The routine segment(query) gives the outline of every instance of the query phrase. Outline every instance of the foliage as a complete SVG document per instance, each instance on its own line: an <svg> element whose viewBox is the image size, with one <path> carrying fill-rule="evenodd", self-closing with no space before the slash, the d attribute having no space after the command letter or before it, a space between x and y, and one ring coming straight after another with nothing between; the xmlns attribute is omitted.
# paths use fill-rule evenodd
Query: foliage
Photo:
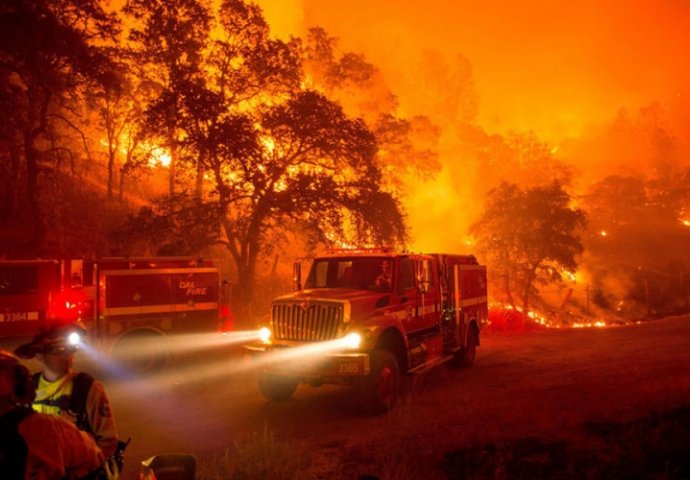
<svg viewBox="0 0 690 480"><path fill-rule="evenodd" d="M448 478L489 478L500 479L523 478L650 478L685 479L690 475L690 463L687 457L687 447L690 440L690 409L682 407L668 412L657 413L625 423L592 423L585 425L588 440L579 445L574 442L560 440L550 441L534 437L520 438L495 444L479 445L447 453L443 463L443 469Z"/></svg>
<svg viewBox="0 0 690 480"><path fill-rule="evenodd" d="M244 441L237 441L232 448L227 450L222 457L202 463L197 476L198 480L215 480L226 479L241 480L264 479L289 480L309 477L306 473L309 463L308 453L305 448L294 442L287 442L277 439L274 433L265 427L262 433L256 433Z"/></svg>
<svg viewBox="0 0 690 480"><path fill-rule="evenodd" d="M357 243L403 243L405 235L404 219L396 199L381 189L382 176L377 163L377 139L363 121L347 117L340 106L319 93L301 88L300 42L293 40L286 42L270 38L268 27L258 7L242 0L224 0L214 16L202 3L191 0L181 2L182 14L154 0L138 0L129 2L127 9L142 26L133 30L132 41L151 69L159 65L160 95L146 110L145 129L153 135L166 131L164 142L170 149L176 171L169 174L182 193L208 212L194 242L189 243L189 222L180 222L180 214L189 210L176 208L177 196L169 197L171 208L144 209L124 226L120 236L135 234L154 242L160 231L170 232L170 237L187 239L167 244L166 251L179 251L217 241L225 245L234 261L239 276L236 291L240 307L252 303L258 258L271 250L287 224L297 224L325 242L348 238ZM179 166L196 172L196 179L185 176ZM177 65L175 51L184 52ZM159 252L162 245L154 243Z"/></svg>
<svg viewBox="0 0 690 480"><path fill-rule="evenodd" d="M211 18L209 10L204 3L196 0L177 0L173 2L162 0L129 0L123 10L133 21L134 25L129 35L133 57L146 81L155 87L155 93L150 99L143 118L141 131L144 137L167 148L169 152L168 179L169 194L174 197L178 164L178 143L182 134L178 113L184 100L184 86L202 74L201 65L207 47Z"/></svg>
<svg viewBox="0 0 690 480"><path fill-rule="evenodd" d="M406 118L399 115L397 99L383 79L378 69L360 53L348 52L338 55L338 39L329 35L323 28L313 27L308 31L304 47L304 65L311 86L323 92L328 98L338 102L348 114L361 117L376 136L380 149L376 162L385 174L383 180L384 188L401 193L403 189L402 179L419 177L428 178L439 171L438 144L440 137L440 128L433 123L428 116L418 115Z"/></svg>
<svg viewBox="0 0 690 480"><path fill-rule="evenodd" d="M130 256L147 249L149 255L177 256L186 256L195 254L204 248L219 241L218 223L219 219L218 211L213 203L203 202L184 194L178 194L174 197L165 196L153 200L151 205L143 207L135 214L130 214L127 218L111 235L114 250L118 255Z"/></svg>
<svg viewBox="0 0 690 480"><path fill-rule="evenodd" d="M595 183L582 198L582 204L591 219L591 234L585 238L588 268L594 283L603 286L596 301L601 306L614 305L619 313L629 318L636 318L676 313L687 310L690 287L690 255L686 253L690 232L684 223L689 183L684 175L675 175L660 185L658 181L645 179L639 176L609 176Z"/></svg>
<svg viewBox="0 0 690 480"><path fill-rule="evenodd" d="M583 250L578 233L585 225L585 215L582 210L570 207L571 199L559 183L524 190L514 184L504 183L490 192L482 216L472 227L473 234L477 237L480 251L485 257L494 277L500 282L500 288L507 301L515 307L513 292L517 289L523 311L528 310L530 296L535 294L535 284L547 284L561 280L563 271L574 272L577 267L576 256Z"/></svg>
<svg viewBox="0 0 690 480"><path fill-rule="evenodd" d="M7 156L2 155L2 162L9 158L9 173L12 181L7 184L13 191L7 198L16 200L22 194L27 194L30 216L34 221L33 240L34 249L40 252L44 246L51 203L41 200L52 196L48 192L50 184L43 174L53 174L60 163L66 159L75 164L74 153L76 149L69 145L71 136L80 139L88 157L87 143L79 124L81 117L79 98L87 88L99 85L115 85L118 76L113 75L115 65L108 55L106 45L117 33L118 24L113 15L107 14L97 0L8 0L0 8L0 105L5 116L0 132ZM16 215L17 209L10 213Z"/></svg>

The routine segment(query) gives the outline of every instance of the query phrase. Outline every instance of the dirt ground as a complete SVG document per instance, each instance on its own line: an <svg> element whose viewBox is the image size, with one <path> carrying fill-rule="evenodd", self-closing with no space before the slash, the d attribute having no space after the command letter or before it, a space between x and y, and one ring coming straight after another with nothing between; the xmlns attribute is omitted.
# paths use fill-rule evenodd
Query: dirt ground
<svg viewBox="0 0 690 480"><path fill-rule="evenodd" d="M551 330L518 333L496 332L483 334L475 367L457 370L444 366L409 379L397 407L387 415L372 418L360 410L349 389L335 386L300 386L292 401L282 404L268 404L259 394L251 366L240 354L226 351L187 358L155 377L105 380L122 437L131 437L123 479L136 478L140 462L152 455L167 453L191 453L202 459L222 452L257 433L268 431L310 457L305 478L357 478L365 473L385 478L464 478L468 472L459 472L453 462L459 459L467 464L466 452L488 445L499 447L538 438L534 452L540 451L539 442L564 442L576 449L601 448L591 442L607 442L606 437L587 434L587 426L620 424L690 404L690 315L633 325L593 329ZM86 370L94 366L82 358L79 366Z"/></svg>

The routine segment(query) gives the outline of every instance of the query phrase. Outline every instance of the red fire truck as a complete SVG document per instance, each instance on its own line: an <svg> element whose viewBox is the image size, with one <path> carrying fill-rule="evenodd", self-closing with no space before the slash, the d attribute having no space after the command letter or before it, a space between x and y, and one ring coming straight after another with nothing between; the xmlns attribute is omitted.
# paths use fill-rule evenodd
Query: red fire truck
<svg viewBox="0 0 690 480"><path fill-rule="evenodd" d="M166 347L168 334L217 331L221 323L230 316L226 294L220 284L219 271L214 261L207 259L168 257L151 258L107 258L99 260L32 260L0 261L0 337L19 337L33 335L49 324L81 321L88 328L92 343L133 367L142 370L164 363L170 352ZM136 353L136 359L127 358L127 349L135 341L148 345Z"/></svg>
<svg viewBox="0 0 690 480"><path fill-rule="evenodd" d="M356 387L367 409L374 413L384 413L391 408L396 398L401 374L419 373L446 362L456 366L472 366L480 340L480 328L488 319L486 270L472 255L397 253L380 249L341 251L314 259L304 286L301 281L301 265L296 262L294 276L296 292L273 300L271 324L263 329L261 341L246 346L260 367L259 388L268 401L283 401L290 398L300 382L318 386L325 383L339 383Z"/></svg>

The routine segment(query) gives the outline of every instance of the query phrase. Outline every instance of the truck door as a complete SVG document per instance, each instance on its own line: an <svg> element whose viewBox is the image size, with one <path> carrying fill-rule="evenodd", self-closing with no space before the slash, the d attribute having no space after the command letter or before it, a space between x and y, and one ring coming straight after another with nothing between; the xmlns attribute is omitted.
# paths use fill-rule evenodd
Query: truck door
<svg viewBox="0 0 690 480"><path fill-rule="evenodd" d="M413 316L408 322L407 327L409 332L424 330L433 328L439 325L441 310L440 305L441 299L437 268L433 259L420 257L414 260L416 276L415 280L416 284Z"/></svg>
<svg viewBox="0 0 690 480"><path fill-rule="evenodd" d="M416 260L417 266L417 316L419 323L419 329L424 329L436 327L440 324L441 314L441 287L438 280L438 270L435 261L431 258L425 258L421 257Z"/></svg>
<svg viewBox="0 0 690 480"><path fill-rule="evenodd" d="M452 264L452 272L450 276L452 283L450 290L451 298L451 304L453 308L453 320L455 323L456 340L458 346L464 346L466 333L466 318L462 307L464 298L467 294L466 289L466 282L463 284L463 277L459 264Z"/></svg>

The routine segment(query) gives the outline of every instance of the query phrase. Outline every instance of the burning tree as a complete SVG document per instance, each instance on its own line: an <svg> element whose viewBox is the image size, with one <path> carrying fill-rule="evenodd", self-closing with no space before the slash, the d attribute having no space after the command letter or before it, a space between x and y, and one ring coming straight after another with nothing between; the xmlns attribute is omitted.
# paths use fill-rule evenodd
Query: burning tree
<svg viewBox="0 0 690 480"><path fill-rule="evenodd" d="M382 177L377 162L377 140L362 120L349 118L339 104L301 86L300 43L295 40L285 42L270 38L268 27L258 7L240 0L225 0L218 11L216 28L200 65L202 70L171 82L149 111L147 122L150 128L165 131L176 130L175 145L180 160L201 174L186 184L188 192L196 192L184 202L144 211L130 222L127 231L143 233L146 226L162 225L155 217L188 217L188 211L195 211L200 222L217 225L217 235L207 228L207 243L221 243L226 247L236 266L239 280L235 292L240 305L249 307L254 293L256 268L259 257L280 242L287 228L297 228L327 242L334 237L360 242L383 243L402 243L405 236L403 217L396 198L381 189ZM170 221L164 225L189 225L186 221ZM179 230L174 237L184 237L188 232ZM199 242L183 242L182 247L195 245Z"/></svg>
<svg viewBox="0 0 690 480"><path fill-rule="evenodd" d="M405 186L402 181L407 177L416 181L420 178L429 178L441 170L437 151L441 130L426 116L401 117L398 113L398 99L388 86L376 66L368 62L363 54L348 52L338 55L338 39L329 35L323 28L315 27L310 29L305 40L303 59L307 82L312 87L323 92L326 96L342 105L346 113L361 117L376 136L379 148L376 162L385 173L385 188L404 196Z"/></svg>
<svg viewBox="0 0 690 480"><path fill-rule="evenodd" d="M536 284L547 284L561 280L561 272L566 271L574 272L577 268L576 257L583 249L578 232L586 223L585 214L582 210L570 207L571 198L559 183L524 190L516 185L504 182L489 193L485 208L480 218L472 227L473 234L477 237L479 250L486 258L493 276L497 281L498 287L512 307L517 307L514 295L516 291L524 313L528 311L530 299L536 292Z"/></svg>
<svg viewBox="0 0 690 480"><path fill-rule="evenodd" d="M35 250L41 251L47 231L50 205L43 197L46 185L41 178L47 173L54 172L63 158L73 159L73 150L60 141L73 135L86 147L86 139L79 125L82 115L80 100L90 88L96 85L113 85L118 77L114 73L115 66L104 46L115 37L118 25L114 17L106 13L97 0L9 0L3 2L0 13L0 104L4 117L0 137L8 156L0 155L0 163L9 158L8 179L8 200L17 199L23 191L28 192L28 203L33 223L33 242Z"/></svg>

